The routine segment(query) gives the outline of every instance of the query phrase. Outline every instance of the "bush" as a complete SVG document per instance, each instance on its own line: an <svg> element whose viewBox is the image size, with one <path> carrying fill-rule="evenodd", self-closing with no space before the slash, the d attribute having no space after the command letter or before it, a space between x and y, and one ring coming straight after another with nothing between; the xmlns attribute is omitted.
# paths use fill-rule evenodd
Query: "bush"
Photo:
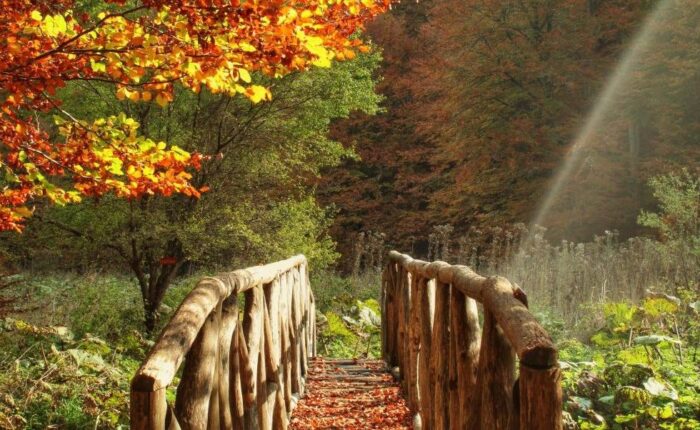
<svg viewBox="0 0 700 430"><path fill-rule="evenodd" d="M311 285L316 299L318 316L320 354L331 357L352 357L361 356L377 357L381 356L379 330L381 323L380 319L381 315L378 299L380 290L380 274L375 270L371 270L349 278L344 278L334 272L326 271L312 273Z"/></svg>
<svg viewBox="0 0 700 430"><path fill-rule="evenodd" d="M69 428L113 428L128 426L128 404L129 382L149 344L142 341L135 353L120 346L112 346L103 340L92 336L76 338L72 332L64 327L38 327L23 321L8 319L0 320L0 389L3 395L0 401L0 428L13 429L43 429L52 427Z"/></svg>

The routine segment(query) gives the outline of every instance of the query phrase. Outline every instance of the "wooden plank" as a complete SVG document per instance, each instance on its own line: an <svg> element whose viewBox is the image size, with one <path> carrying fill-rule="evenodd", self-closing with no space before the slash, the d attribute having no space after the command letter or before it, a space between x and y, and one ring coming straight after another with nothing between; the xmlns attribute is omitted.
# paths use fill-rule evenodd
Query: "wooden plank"
<svg viewBox="0 0 700 430"><path fill-rule="evenodd" d="M267 306L264 302L264 295L261 294L263 301L262 311L260 317L263 328L260 333L260 343L258 367L257 386L257 391L258 395L257 402L257 408L259 424L261 430L272 430L272 414L270 402L274 397L270 395L270 388L268 384L267 363L269 361L266 357L269 355L267 351L268 342L266 340L266 334L264 329L266 317L265 311Z"/></svg>
<svg viewBox="0 0 700 430"><path fill-rule="evenodd" d="M286 272L280 276L281 285L280 306L280 326L282 350L281 362L281 366L283 370L284 392L284 397L287 411L291 413L293 405L292 404L292 374L291 351L290 341L291 311L291 288L290 273Z"/></svg>
<svg viewBox="0 0 700 430"><path fill-rule="evenodd" d="M302 255L298 255L285 260L261 266L256 266L217 275L217 277L228 280L231 284L235 285L235 291L241 293L260 285L270 283L282 273L286 272L302 264L306 263L306 258Z"/></svg>

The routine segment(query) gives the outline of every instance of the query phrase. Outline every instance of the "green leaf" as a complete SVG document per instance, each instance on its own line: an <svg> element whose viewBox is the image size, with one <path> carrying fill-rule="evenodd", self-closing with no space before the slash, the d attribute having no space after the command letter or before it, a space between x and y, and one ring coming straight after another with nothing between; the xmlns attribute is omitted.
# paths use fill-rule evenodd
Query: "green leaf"
<svg viewBox="0 0 700 430"><path fill-rule="evenodd" d="M657 379L653 377L649 377L643 384L643 387L651 394L655 396L661 396L670 398L674 400L678 400L678 395L676 391L666 383Z"/></svg>
<svg viewBox="0 0 700 430"><path fill-rule="evenodd" d="M634 343L640 345L657 345L663 342L668 342L676 344L680 344L681 342L668 336L662 335L648 335L646 336L639 336L634 338Z"/></svg>

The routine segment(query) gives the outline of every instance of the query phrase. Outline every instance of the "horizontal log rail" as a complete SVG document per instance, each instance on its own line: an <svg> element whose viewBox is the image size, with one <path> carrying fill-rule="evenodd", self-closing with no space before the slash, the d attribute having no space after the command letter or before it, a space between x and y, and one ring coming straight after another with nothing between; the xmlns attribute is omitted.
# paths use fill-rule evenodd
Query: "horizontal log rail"
<svg viewBox="0 0 700 430"><path fill-rule="evenodd" d="M384 358L390 366L399 368L402 386L411 409L420 418L422 430L465 429L514 430L557 430L562 428L562 396L557 351L549 335L528 310L525 293L503 277L482 277L467 267L440 262L424 262L392 250L382 277L382 347ZM483 306L481 330L477 302Z"/></svg>
<svg viewBox="0 0 700 430"><path fill-rule="evenodd" d="M277 263L240 270L201 280L179 307L133 379L131 385L131 429L146 429L286 429L297 399L304 393L304 382L308 367L308 358L315 355L315 304L308 278L307 262L305 256L297 256ZM166 392L182 366L182 370L173 406L166 401Z"/></svg>

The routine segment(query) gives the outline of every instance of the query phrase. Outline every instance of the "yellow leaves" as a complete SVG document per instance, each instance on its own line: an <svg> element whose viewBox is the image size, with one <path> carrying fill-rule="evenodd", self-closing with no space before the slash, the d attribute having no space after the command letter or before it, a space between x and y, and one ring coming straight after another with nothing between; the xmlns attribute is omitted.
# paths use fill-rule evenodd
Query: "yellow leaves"
<svg viewBox="0 0 700 430"><path fill-rule="evenodd" d="M179 147L175 145L171 146L171 151L175 160L179 162L185 162L189 161L190 157L190 154L186 151Z"/></svg>
<svg viewBox="0 0 700 430"><path fill-rule="evenodd" d="M113 148L109 147L102 150L95 151L95 155L101 159L101 164L106 165L106 170L110 173L114 175L123 175L123 169L122 171L123 164L122 160L115 155Z"/></svg>
<svg viewBox="0 0 700 430"><path fill-rule="evenodd" d="M240 80L241 80L246 83L250 83L251 81L251 76L247 69L241 68L238 69L238 73Z"/></svg>
<svg viewBox="0 0 700 430"><path fill-rule="evenodd" d="M43 17L42 17L41 13L37 10L35 10L31 12L30 16L34 21L41 22Z"/></svg>
<svg viewBox="0 0 700 430"><path fill-rule="evenodd" d="M153 100L153 92L149 91L144 91L132 90L125 86L122 86L117 90L116 95L117 99L121 101L128 100L134 102L142 101L145 102L149 102ZM164 107L173 100L173 96L171 92L167 91L156 92L155 101L160 107Z"/></svg>
<svg viewBox="0 0 700 430"><path fill-rule="evenodd" d="M203 76L202 72L201 67L198 63L190 61L186 64L185 71L188 75L196 80L201 80Z"/></svg>
<svg viewBox="0 0 700 430"><path fill-rule="evenodd" d="M167 7L164 7L160 10L159 10L154 19L154 23L158 25L160 25L164 22L165 22L168 16L169 10Z"/></svg>
<svg viewBox="0 0 700 430"><path fill-rule="evenodd" d="M171 93L167 92L159 92L156 97L156 103L161 107L165 107L168 103L172 101L173 97Z"/></svg>
<svg viewBox="0 0 700 430"><path fill-rule="evenodd" d="M330 67L333 56L333 53L328 50L324 45L324 41L322 38L314 36L308 36L302 31L298 31L297 35L303 42L305 49L316 57L311 63L316 66L321 67Z"/></svg>
<svg viewBox="0 0 700 430"><path fill-rule="evenodd" d="M247 53L256 52L257 48L249 43L245 42L239 42L238 45L239 49L244 52L249 52Z"/></svg>
<svg viewBox="0 0 700 430"><path fill-rule="evenodd" d="M13 212L17 215L23 218L27 218L32 216L34 211L26 207L15 207L14 209L13 207Z"/></svg>
<svg viewBox="0 0 700 430"><path fill-rule="evenodd" d="M42 30L50 37L54 37L58 36L67 32L67 24L65 18L61 15L58 14L53 16L48 15L44 17L41 26Z"/></svg>
<svg viewBox="0 0 700 430"><path fill-rule="evenodd" d="M254 103L258 103L264 100L271 100L272 96L270 91L266 88L258 85L253 85L245 89L245 95Z"/></svg>
<svg viewBox="0 0 700 430"><path fill-rule="evenodd" d="M282 11L277 22L278 25L282 25L287 23L292 22L297 18L298 14L298 13L295 8L289 7L285 7Z"/></svg>
<svg viewBox="0 0 700 430"><path fill-rule="evenodd" d="M90 61L90 65L93 72L98 73L106 73L107 69L105 64L104 63L96 62L95 61L91 59Z"/></svg>
<svg viewBox="0 0 700 430"><path fill-rule="evenodd" d="M139 92L130 90L126 87L120 87L117 91L116 95L118 99L122 101L126 99L131 100L129 101L135 102L139 101L141 97Z"/></svg>
<svg viewBox="0 0 700 430"><path fill-rule="evenodd" d="M331 66L331 59L333 58L331 53L323 47L322 46L318 47L314 47L308 50L318 57L314 61L313 59L312 64L316 66L321 67L327 68Z"/></svg>

